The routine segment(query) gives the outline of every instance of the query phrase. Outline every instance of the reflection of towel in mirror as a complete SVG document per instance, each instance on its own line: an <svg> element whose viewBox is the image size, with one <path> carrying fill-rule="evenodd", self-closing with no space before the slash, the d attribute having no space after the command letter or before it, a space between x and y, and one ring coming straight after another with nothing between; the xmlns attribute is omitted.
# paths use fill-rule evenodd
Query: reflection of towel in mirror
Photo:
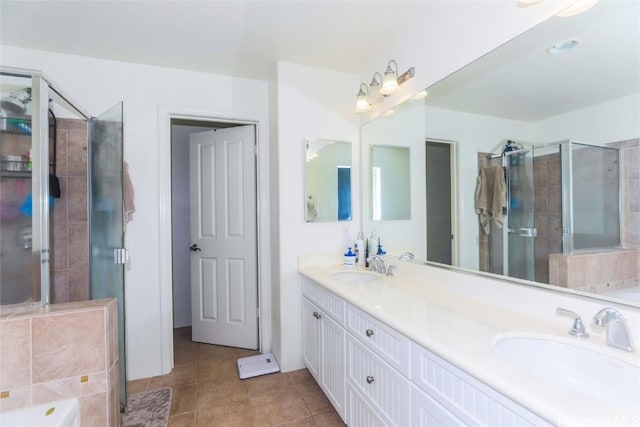
<svg viewBox="0 0 640 427"><path fill-rule="evenodd" d="M482 168L478 177L475 196L476 212L479 216L480 223L485 233L488 235L490 231L490 221L493 216L497 225L501 227L504 219L503 214L503 209L506 209L506 185L503 167L497 166L491 166Z"/></svg>
<svg viewBox="0 0 640 427"><path fill-rule="evenodd" d="M127 162L123 162L123 203L124 217L125 223L130 222L133 217L133 213L135 212L134 195L134 191L130 177L129 172L129 166Z"/></svg>
<svg viewBox="0 0 640 427"><path fill-rule="evenodd" d="M319 216L319 211L318 204L313 200L312 196L308 196L307 207L307 216L306 220L309 221L315 221Z"/></svg>

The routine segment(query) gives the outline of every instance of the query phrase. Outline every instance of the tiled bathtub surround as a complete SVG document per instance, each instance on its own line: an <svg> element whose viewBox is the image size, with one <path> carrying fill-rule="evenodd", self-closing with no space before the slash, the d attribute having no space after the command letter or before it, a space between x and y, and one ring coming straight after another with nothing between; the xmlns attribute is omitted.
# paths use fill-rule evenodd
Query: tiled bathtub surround
<svg viewBox="0 0 640 427"><path fill-rule="evenodd" d="M46 309L25 307L21 309L3 308L0 324L0 386L0 412L23 408L68 398L78 398L80 405L80 418L82 426L119 426L119 364L117 346L117 305L114 299L52 305Z"/></svg>
<svg viewBox="0 0 640 427"><path fill-rule="evenodd" d="M640 250L630 249L622 249L603 252L596 252L565 254L550 254L549 259L550 284L593 293L604 293L610 291L638 286L640 285Z"/></svg>

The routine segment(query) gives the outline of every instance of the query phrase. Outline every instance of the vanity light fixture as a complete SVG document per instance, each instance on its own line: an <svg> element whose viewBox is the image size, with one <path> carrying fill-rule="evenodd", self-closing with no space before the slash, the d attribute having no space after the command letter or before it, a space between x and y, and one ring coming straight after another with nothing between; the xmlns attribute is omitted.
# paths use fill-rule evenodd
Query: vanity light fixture
<svg viewBox="0 0 640 427"><path fill-rule="evenodd" d="M399 86L411 78L414 77L415 71L414 67L409 68L406 72L399 76L398 75L398 67L396 61L390 60L387 67L382 80L382 85L380 92L382 95L386 96L394 94L398 90Z"/></svg>
<svg viewBox="0 0 640 427"><path fill-rule="evenodd" d="M384 100L384 96L380 93L382 77L380 73L376 72L373 75L373 77L368 89L368 98L369 104L374 105L381 104ZM377 77L377 76L379 76L379 81Z"/></svg>
<svg viewBox="0 0 640 427"><path fill-rule="evenodd" d="M371 107L368 100L368 89L366 83L361 83L359 91L357 95L357 100L356 104L355 113L361 114L369 110Z"/></svg>
<svg viewBox="0 0 640 427"><path fill-rule="evenodd" d="M594 6L599 0L577 0L570 5L556 14L556 16L563 17L568 17L576 15L586 11Z"/></svg>
<svg viewBox="0 0 640 427"><path fill-rule="evenodd" d="M564 53L577 46L581 41L577 39L568 39L557 43L547 49L547 53L551 54L555 54Z"/></svg>

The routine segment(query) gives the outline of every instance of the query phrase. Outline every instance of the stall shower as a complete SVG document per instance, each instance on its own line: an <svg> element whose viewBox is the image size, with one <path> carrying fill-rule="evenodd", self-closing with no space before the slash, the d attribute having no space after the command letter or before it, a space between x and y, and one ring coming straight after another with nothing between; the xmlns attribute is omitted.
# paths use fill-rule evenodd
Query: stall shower
<svg viewBox="0 0 640 427"><path fill-rule="evenodd" d="M638 286L637 252L625 234L622 191L628 178L628 171L621 167L623 150L613 145L602 146L567 140L551 144L531 146L521 146L516 149L495 154L479 152L479 167L499 166L503 168L506 187L506 212L503 228L492 221L488 235L480 229L480 270L517 278L600 293L615 289ZM619 267L629 264L629 268L617 268L609 273L587 274L587 270L605 271L597 265L607 258ZM575 271L577 263L581 265L581 272Z"/></svg>

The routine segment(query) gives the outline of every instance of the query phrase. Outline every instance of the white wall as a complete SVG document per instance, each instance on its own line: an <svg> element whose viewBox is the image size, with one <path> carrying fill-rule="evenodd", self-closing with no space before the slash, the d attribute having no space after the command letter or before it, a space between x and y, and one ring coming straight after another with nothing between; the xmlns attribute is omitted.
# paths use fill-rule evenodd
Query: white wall
<svg viewBox="0 0 640 427"><path fill-rule="evenodd" d="M162 344L161 323L172 313L163 311L161 303L159 236L160 211L159 207L158 128L159 106L174 106L209 111L223 116L262 119L268 116L268 91L266 82L90 58L2 46L2 65L41 70L76 102L91 114L97 115L120 101L124 101L124 159L130 163L130 173L136 196L136 211L133 221L127 225L126 245L131 253L131 261L126 270L126 317L128 378L133 379L159 375L168 362L162 360ZM261 129L262 135L268 135L268 122Z"/></svg>
<svg viewBox="0 0 640 427"><path fill-rule="evenodd" d="M640 92L632 95L619 98L613 100L535 122L533 129L533 138L540 143L549 143L569 139L587 143L603 144L640 137Z"/></svg>
<svg viewBox="0 0 640 427"><path fill-rule="evenodd" d="M363 126L361 134L362 142L362 165L371 165L371 145L396 145L410 148L411 216L409 220L388 220L372 221L371 202L371 172L368 166L362 186L364 195L363 200L363 229L366 238L372 232L379 236L383 245L389 255L399 255L407 251L414 253L417 259L426 259L426 214L425 195L426 191L425 174L425 121L424 106L420 103L408 103L397 110L392 116L382 117Z"/></svg>
<svg viewBox="0 0 640 427"><path fill-rule="evenodd" d="M275 79L277 88L277 109L278 191L278 213L272 216L279 220L279 276L273 279L273 307L280 307L278 314L274 315L273 334L273 349L283 371L287 371L302 368L301 319L301 277L297 272L299 254L334 253L338 256L344 253L343 232L346 228L354 238L360 227L360 214L359 203L354 203L353 221L306 223L304 219L304 137L329 139L354 142L352 149L353 168L352 173L352 190L355 200L359 200L360 189L359 118L353 112L354 105L353 88L358 86L358 79L356 75L287 63L279 62Z"/></svg>

